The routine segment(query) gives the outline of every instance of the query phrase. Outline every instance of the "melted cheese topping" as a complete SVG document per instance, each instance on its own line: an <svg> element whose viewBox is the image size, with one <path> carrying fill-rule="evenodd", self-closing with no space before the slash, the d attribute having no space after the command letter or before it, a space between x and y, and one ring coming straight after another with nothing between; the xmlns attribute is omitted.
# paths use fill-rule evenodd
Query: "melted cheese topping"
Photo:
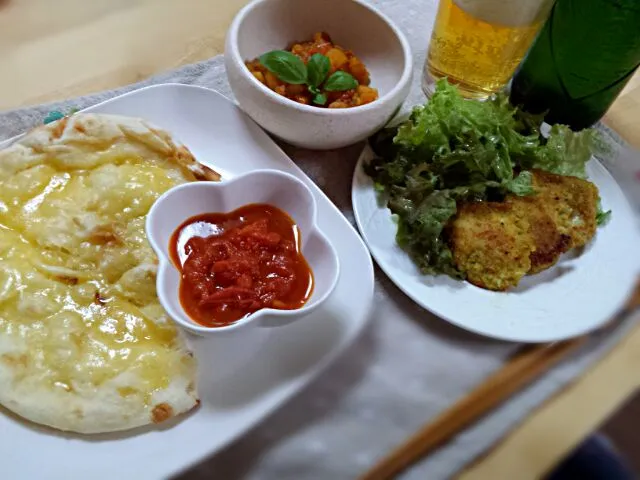
<svg viewBox="0 0 640 480"><path fill-rule="evenodd" d="M182 179L177 173L139 156L126 156L112 151L90 161L90 168L64 170L55 159L0 177L0 334L7 339L0 350L0 359L18 371L14 381L26 380L51 388L83 394L109 381L123 397L139 393L147 403L153 391L167 387L173 374L186 371L193 360L184 354L174 326L166 320L155 294L155 255L147 242L144 230L144 217L156 198Z"/></svg>

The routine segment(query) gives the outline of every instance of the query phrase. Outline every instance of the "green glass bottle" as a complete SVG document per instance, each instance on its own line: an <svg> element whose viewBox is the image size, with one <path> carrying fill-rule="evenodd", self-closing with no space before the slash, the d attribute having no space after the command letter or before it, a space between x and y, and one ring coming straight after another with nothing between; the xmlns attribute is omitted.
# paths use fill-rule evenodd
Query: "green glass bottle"
<svg viewBox="0 0 640 480"><path fill-rule="evenodd" d="M545 118L548 123L563 123L576 130L591 126L603 116L640 64L640 0L557 0L547 21L513 79L511 89L511 102L533 113L549 112Z"/></svg>

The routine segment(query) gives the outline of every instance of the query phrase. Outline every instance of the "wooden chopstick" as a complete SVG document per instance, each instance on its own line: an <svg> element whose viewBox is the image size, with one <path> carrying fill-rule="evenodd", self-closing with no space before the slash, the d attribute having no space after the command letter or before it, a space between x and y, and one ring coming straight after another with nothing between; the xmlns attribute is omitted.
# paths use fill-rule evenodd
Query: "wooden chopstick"
<svg viewBox="0 0 640 480"><path fill-rule="evenodd" d="M561 361L585 343L588 337L584 336L571 340L530 347L517 354L502 368L487 379L474 390L421 429L393 451L367 472L361 476L359 480L386 480L392 478L425 456L438 446L444 443L461 430L503 402L513 394ZM640 282L633 295L629 300L622 314L640 305Z"/></svg>

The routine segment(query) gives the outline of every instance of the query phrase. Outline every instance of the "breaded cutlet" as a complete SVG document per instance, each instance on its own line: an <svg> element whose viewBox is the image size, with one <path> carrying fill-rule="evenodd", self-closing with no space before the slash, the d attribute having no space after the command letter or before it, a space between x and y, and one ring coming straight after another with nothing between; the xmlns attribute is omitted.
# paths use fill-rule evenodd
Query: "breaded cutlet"
<svg viewBox="0 0 640 480"><path fill-rule="evenodd" d="M533 178L533 185L535 192L535 200L551 217L559 232L570 237L570 244L568 248L581 247L587 244L595 234L597 227L597 211L599 194L596 186L592 182L575 177L558 175L538 170L532 170Z"/></svg>
<svg viewBox="0 0 640 480"><path fill-rule="evenodd" d="M530 254L536 250L527 216L522 214L521 210L507 203L497 202L472 202L462 204L451 227L449 239L455 265L460 271L464 272L469 282L482 288L493 290L504 290L516 284L531 268Z"/></svg>
<svg viewBox="0 0 640 480"><path fill-rule="evenodd" d="M538 273L554 265L562 254L570 250L571 236L561 233L552 218L544 207L540 205L539 200L535 197L526 197L510 196L506 199L506 203L510 204L515 209L516 215L527 218L529 225L529 232L532 237L535 247L530 255L531 267L528 273L533 274Z"/></svg>
<svg viewBox="0 0 640 480"><path fill-rule="evenodd" d="M473 202L461 204L449 230L449 242L456 267L465 274L468 282L483 288L500 291L516 285L524 275L537 273L554 265L562 254L575 247L582 247L594 236L597 226L597 212L598 190L594 184L576 177L562 176L533 169L533 185L535 192L532 196L520 197L511 194L502 202Z"/></svg>

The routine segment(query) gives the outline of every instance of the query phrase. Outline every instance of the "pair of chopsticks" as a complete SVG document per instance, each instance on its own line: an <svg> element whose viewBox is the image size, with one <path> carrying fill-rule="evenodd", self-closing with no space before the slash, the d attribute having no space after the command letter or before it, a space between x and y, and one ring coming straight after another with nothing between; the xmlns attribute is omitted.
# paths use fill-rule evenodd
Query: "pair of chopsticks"
<svg viewBox="0 0 640 480"><path fill-rule="evenodd" d="M424 426L362 476L358 480L386 480L391 479L444 443L460 431L503 402L512 395L557 364L586 343L588 336L583 336L572 340L529 347L518 353L502 368L491 376L469 394L440 415L432 422ZM640 306L640 282L623 310L613 320L621 318Z"/></svg>

